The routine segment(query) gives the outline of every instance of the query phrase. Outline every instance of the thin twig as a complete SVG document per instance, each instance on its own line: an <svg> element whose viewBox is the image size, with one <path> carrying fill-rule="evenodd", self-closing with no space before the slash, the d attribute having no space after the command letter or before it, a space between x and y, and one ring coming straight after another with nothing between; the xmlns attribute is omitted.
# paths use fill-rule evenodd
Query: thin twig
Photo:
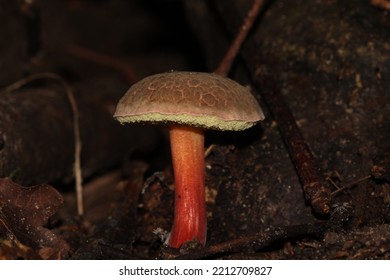
<svg viewBox="0 0 390 280"><path fill-rule="evenodd" d="M221 62L217 68L214 72L215 73L222 76L227 76L231 68L231 66L248 34L252 27L252 26L265 2L264 0L254 0L252 6L249 11L243 23L234 40L231 44L229 48Z"/></svg>
<svg viewBox="0 0 390 280"><path fill-rule="evenodd" d="M74 96L72 87L61 77L55 73L47 72L33 74L14 83L6 87L4 91L8 92L12 92L34 81L44 79L49 79L54 80L60 83L65 89L68 101L70 105L72 111L73 119L74 141L75 145L74 158L74 167L75 185L77 204L77 213L81 216L84 214L83 197L81 158L81 147L82 145L81 140L79 120L79 113L76 100Z"/></svg>
<svg viewBox="0 0 390 280"><path fill-rule="evenodd" d="M212 144L205 150L204 157L206 158L210 155L213 149L215 148L216 144Z"/></svg>
<svg viewBox="0 0 390 280"><path fill-rule="evenodd" d="M331 197L335 197L336 196L347 189L349 189L358 184L362 182L372 178L372 175L369 175L365 176L349 183L342 187L341 188L336 185L337 190L336 190L331 193Z"/></svg>
<svg viewBox="0 0 390 280"><path fill-rule="evenodd" d="M277 89L273 86L271 90L268 90L262 94L266 102L278 124L279 129L301 181L306 198L311 204L314 211L320 214L329 214L330 210L330 202L331 198L330 191L320 173L315 159L310 150L297 125L294 117ZM254 0L253 4L244 22L225 56L215 72L218 75L226 76L230 69L233 61L253 24L265 2L261 0ZM266 82L268 86L270 77L265 77L264 73L258 72L254 78L259 87L263 87Z"/></svg>
<svg viewBox="0 0 390 280"><path fill-rule="evenodd" d="M302 185L305 196L310 203L314 211L319 214L326 215L330 213L331 194L330 189L321 173L316 160L310 149L299 128L294 117L279 91L275 85L275 81L270 76L260 70L254 78L256 84L258 88L264 88L262 95L277 123L279 131L283 139Z"/></svg>
<svg viewBox="0 0 390 280"><path fill-rule="evenodd" d="M277 240L292 238L300 236L316 236L324 234L327 228L327 223L319 223L317 224L296 225L281 227L271 227L263 231L250 235L236 239L217 244L198 250L177 256L175 259L199 259L209 257L217 254L221 254L231 252L244 251L248 250L253 251L257 251L268 246Z"/></svg>
<svg viewBox="0 0 390 280"><path fill-rule="evenodd" d="M265 0L254 0L252 5L245 18L240 28L225 55L221 61L219 65L215 70L214 73L218 75L226 77L230 71L231 67L241 48L241 47L253 25L260 11L264 4ZM209 155L216 146L215 144L209 146L205 153L205 159Z"/></svg>
<svg viewBox="0 0 390 280"><path fill-rule="evenodd" d="M69 53L82 59L96 63L101 65L107 67L114 69L121 72L125 76L126 80L133 84L139 80L139 78L135 71L131 65L120 59L103 54L78 45L68 45L65 50Z"/></svg>

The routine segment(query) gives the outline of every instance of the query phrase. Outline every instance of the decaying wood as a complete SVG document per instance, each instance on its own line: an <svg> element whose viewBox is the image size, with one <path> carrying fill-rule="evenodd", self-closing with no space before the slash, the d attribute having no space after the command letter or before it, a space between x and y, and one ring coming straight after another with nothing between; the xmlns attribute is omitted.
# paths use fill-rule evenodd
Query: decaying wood
<svg viewBox="0 0 390 280"><path fill-rule="evenodd" d="M83 198L83 189L82 185L83 179L81 167L81 141L79 119L79 112L76 100L73 92L73 88L60 76L54 73L48 72L44 72L31 75L23 79L21 79L5 88L4 91L10 93L15 91L35 81L44 80L50 80L58 83L64 88L65 94L69 103L72 114L73 131L74 147L74 168L75 188L77 200L77 212L81 217L84 213Z"/></svg>
<svg viewBox="0 0 390 280"><path fill-rule="evenodd" d="M324 215L329 214L331 201L330 190L327 184L319 171L318 165L309 147L301 133L295 119L279 91L275 86L271 86L270 90L263 92L263 96L278 125L279 130L283 138L303 187L306 198L312 206L315 212ZM241 27L224 58L215 72L220 75L227 75L230 70L232 63L240 49L247 35L264 4L262 0L255 0L250 10ZM273 78L263 72L257 71L257 75L254 79L260 87L264 87L265 83L274 85Z"/></svg>
<svg viewBox="0 0 390 280"><path fill-rule="evenodd" d="M289 152L290 157L294 165L302 185L306 200L309 202L315 212L321 215L327 215L330 213L331 197L331 193L329 185L320 171L319 165L317 162L301 132L295 119L276 86L274 80L268 75L264 73L258 73L254 80L258 88L268 88L262 95L269 109L272 113L278 125L279 130L286 146Z"/></svg>
<svg viewBox="0 0 390 280"><path fill-rule="evenodd" d="M323 235L326 229L326 223L316 224L300 225L281 227L275 228L273 227L265 229L264 231L249 235L235 240L231 240L220 244L216 244L200 250L195 250L191 252L188 252L177 257L174 259L197 259L206 258L214 255L235 252L256 251L265 248L278 240L292 238L299 236L319 236Z"/></svg>
<svg viewBox="0 0 390 280"><path fill-rule="evenodd" d="M337 1L325 3L283 1L283 5L271 5L270 9L275 15L265 14L260 27L244 52L245 62L250 69L255 80L264 72L266 77L272 75L274 82L262 88L264 99L277 86L291 108L303 133L323 170L344 170L353 181L369 173L373 159L389 149L388 135L389 129L389 95L387 94L390 89L389 78L390 72L387 66L389 62L387 38L390 37L388 16L383 11L371 8L368 2L354 1ZM279 15L284 13L290 14L281 21ZM304 14L308 16L305 21L297 14ZM348 139L348 144L344 144L344 139ZM299 5L299 11L293 9ZM251 59L257 55L257 60Z"/></svg>
<svg viewBox="0 0 390 280"><path fill-rule="evenodd" d="M13 92L2 92L0 102L0 137L1 141L0 162L0 177L11 177L18 182L25 184L29 184L52 181L65 181L73 178L74 150L73 126L71 109L61 86L57 86L49 83L30 88L26 87ZM126 89L122 86L114 86L113 81L106 80L75 86L75 93L80 112L80 128L83 147L81 163L85 176L89 176L97 171L114 166L124 160L127 153L152 146L156 136L152 130L140 127L122 127L112 119L112 114L116 103L120 96Z"/></svg>

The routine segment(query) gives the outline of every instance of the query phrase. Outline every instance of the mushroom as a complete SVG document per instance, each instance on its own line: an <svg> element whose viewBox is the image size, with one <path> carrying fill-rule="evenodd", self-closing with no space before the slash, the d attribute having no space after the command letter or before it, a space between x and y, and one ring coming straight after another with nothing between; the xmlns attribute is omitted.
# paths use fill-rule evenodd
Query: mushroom
<svg viewBox="0 0 390 280"><path fill-rule="evenodd" d="M173 227L166 242L170 247L178 248L187 241L196 240L204 246L206 241L207 223L205 201L205 172L204 149L204 130L222 130L235 131L244 130L264 119L264 115L258 103L251 93L249 89L230 79L214 74L195 72L168 72L147 77L133 85L119 101L114 116L121 123L140 123L163 124L168 126L174 175L175 205Z"/></svg>

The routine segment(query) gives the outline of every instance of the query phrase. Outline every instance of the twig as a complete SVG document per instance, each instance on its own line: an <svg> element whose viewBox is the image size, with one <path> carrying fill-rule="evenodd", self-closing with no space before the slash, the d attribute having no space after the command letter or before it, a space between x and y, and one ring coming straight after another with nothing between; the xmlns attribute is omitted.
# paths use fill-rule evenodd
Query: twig
<svg viewBox="0 0 390 280"><path fill-rule="evenodd" d="M310 203L314 211L319 214L326 215L330 213L331 193L329 187L320 172L316 161L309 147L301 133L295 119L276 86L272 78L264 72L259 71L254 77L256 85L260 88L264 88L262 95L277 123L281 135L289 152L290 157L294 165L302 185L306 198Z"/></svg>
<svg viewBox="0 0 390 280"><path fill-rule="evenodd" d="M68 45L65 50L71 54L85 60L93 62L116 70L121 72L130 83L138 82L139 78L134 69L127 63L120 59L103 54L77 45Z"/></svg>
<svg viewBox="0 0 390 280"><path fill-rule="evenodd" d="M213 255L231 252L244 251L249 249L252 251L257 251L266 247L277 240L282 239L286 239L301 236L318 235L322 235L327 228L327 223L320 223L318 224L297 225L282 227L271 227L263 231L237 239L210 246L202 249L178 256L174 259L199 259L212 256Z"/></svg>
<svg viewBox="0 0 390 280"><path fill-rule="evenodd" d="M205 150L204 157L206 158L210 155L213 149L215 148L216 144L212 144Z"/></svg>
<svg viewBox="0 0 390 280"><path fill-rule="evenodd" d="M249 11L240 29L235 37L234 41L233 41L221 62L217 68L214 72L215 73L222 76L227 76L231 68L231 66L239 51L244 41L247 37L248 33L251 29L258 15L260 10L263 6L265 1L263 0L254 0L252 6Z"/></svg>
<svg viewBox="0 0 390 280"><path fill-rule="evenodd" d="M84 213L82 180L81 157L81 141L79 121L79 113L77 107L77 103L75 98L71 87L63 78L58 75L54 73L46 72L41 73L33 74L14 83L6 87L4 91L8 92L12 92L34 81L44 79L51 79L56 81L60 83L65 89L68 101L70 105L72 111L73 119L74 141L75 145L74 158L74 167L75 185L77 204L77 212L81 217Z"/></svg>
<svg viewBox="0 0 390 280"><path fill-rule="evenodd" d="M215 70L214 73L218 75L226 77L230 71L233 62L239 52L241 47L253 25L260 11L264 4L265 0L254 0L252 6L248 12L240 28L225 55L221 61L219 65ZM209 146L205 152L205 159L209 155L216 146L215 144Z"/></svg>
<svg viewBox="0 0 390 280"><path fill-rule="evenodd" d="M335 184L335 187L338 189L331 193L331 196L332 198L336 196L345 190L351 188L356 185L360 183L369 179L373 178L373 176L372 175L368 175L366 176L365 176L349 183L342 187L341 188L339 187Z"/></svg>
<svg viewBox="0 0 390 280"><path fill-rule="evenodd" d="M317 164L297 125L294 117L277 89L273 85L271 90L263 91L263 96L274 117L277 122L281 134L288 149L290 155L302 184L306 199L309 200L314 211L320 214L329 214L330 210L330 202L331 198L330 191L324 180L320 174ZM259 0L254 0L253 4L244 21L244 22L225 56L215 72L218 75L226 76L230 69L232 63L255 20L260 10L263 6L265 1ZM265 77L264 73L258 72L255 76L255 81L259 87L263 86L267 80L271 80L269 76Z"/></svg>

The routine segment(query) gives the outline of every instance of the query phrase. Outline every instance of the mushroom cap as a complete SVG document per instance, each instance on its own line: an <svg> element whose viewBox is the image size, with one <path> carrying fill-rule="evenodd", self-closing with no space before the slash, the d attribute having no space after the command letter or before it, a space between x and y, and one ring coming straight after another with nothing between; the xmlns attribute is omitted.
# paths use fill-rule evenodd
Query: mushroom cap
<svg viewBox="0 0 390 280"><path fill-rule="evenodd" d="M168 72L147 77L133 85L118 102L114 116L120 123L158 123L188 125L207 129L224 130L243 130L250 127L265 118L261 108L249 89L230 79L215 74L196 72Z"/></svg>

